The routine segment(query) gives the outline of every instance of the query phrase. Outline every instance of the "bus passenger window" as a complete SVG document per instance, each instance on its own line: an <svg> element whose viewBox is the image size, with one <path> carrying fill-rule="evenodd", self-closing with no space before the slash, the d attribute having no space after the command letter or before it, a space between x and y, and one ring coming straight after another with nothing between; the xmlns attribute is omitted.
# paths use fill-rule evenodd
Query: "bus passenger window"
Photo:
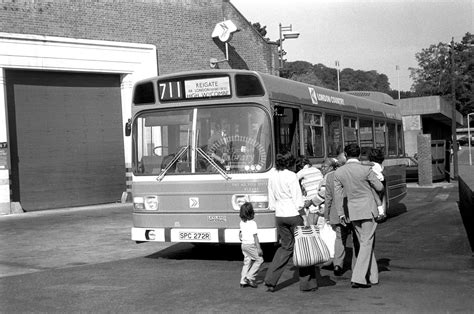
<svg viewBox="0 0 474 314"><path fill-rule="evenodd" d="M404 154L403 138L404 132L401 124L397 124L397 130L398 154L399 156L403 156Z"/></svg>
<svg viewBox="0 0 474 314"><path fill-rule="evenodd" d="M310 157L324 157L323 134L322 119L321 114L309 113L304 113L304 152L305 156Z"/></svg>
<svg viewBox="0 0 474 314"><path fill-rule="evenodd" d="M360 140L361 154L366 156L369 150L374 147L373 136L373 122L370 120L366 120L360 119L359 122L359 132Z"/></svg>
<svg viewBox="0 0 474 314"><path fill-rule="evenodd" d="M343 151L342 143L341 122L341 117L334 115L326 115L325 118L326 135L327 145L327 152L328 156L333 157L337 156L341 152Z"/></svg>
<svg viewBox="0 0 474 314"><path fill-rule="evenodd" d="M387 124L388 136L388 155L391 156L396 156L397 152L396 130L395 124L393 123L389 123Z"/></svg>
<svg viewBox="0 0 474 314"><path fill-rule="evenodd" d="M383 122L375 122L375 148L381 149L385 152L386 151L385 134L385 126Z"/></svg>
<svg viewBox="0 0 474 314"><path fill-rule="evenodd" d="M346 146L350 144L358 144L357 123L357 119L353 118L344 118L344 146Z"/></svg>

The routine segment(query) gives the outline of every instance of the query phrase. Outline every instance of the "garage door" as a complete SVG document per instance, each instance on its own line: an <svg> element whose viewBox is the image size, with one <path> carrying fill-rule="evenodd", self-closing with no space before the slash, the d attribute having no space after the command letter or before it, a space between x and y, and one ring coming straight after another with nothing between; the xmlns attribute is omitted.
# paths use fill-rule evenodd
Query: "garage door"
<svg viewBox="0 0 474 314"><path fill-rule="evenodd" d="M125 189L123 144L120 87L120 75L8 70L6 76L9 134L9 141L11 156L12 201L19 201L24 210L28 211L114 202L120 199L122 193Z"/></svg>

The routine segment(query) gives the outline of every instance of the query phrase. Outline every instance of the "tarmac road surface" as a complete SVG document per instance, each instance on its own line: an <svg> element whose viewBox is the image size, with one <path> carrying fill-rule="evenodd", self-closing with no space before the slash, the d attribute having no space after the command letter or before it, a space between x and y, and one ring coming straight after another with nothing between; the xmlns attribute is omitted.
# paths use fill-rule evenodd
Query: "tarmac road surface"
<svg viewBox="0 0 474 314"><path fill-rule="evenodd" d="M122 313L169 312L201 313L270 312L282 313L347 312L408 313L474 313L474 261L457 206L458 196L457 183L443 183L427 188L410 185L407 196L395 215L377 227L376 253L380 274L380 284L369 289L350 289L350 269L340 277L335 277L330 269L321 269L318 277L319 289L315 292L301 294L291 264L284 274L275 293L268 293L262 284L256 289L238 287L242 258L239 246L194 246L190 244L150 243L137 245L130 240L131 206L118 204L104 206L25 213L0 217L0 313L36 312L61 313L67 312ZM262 280L273 250L266 248L265 260L258 278Z"/></svg>

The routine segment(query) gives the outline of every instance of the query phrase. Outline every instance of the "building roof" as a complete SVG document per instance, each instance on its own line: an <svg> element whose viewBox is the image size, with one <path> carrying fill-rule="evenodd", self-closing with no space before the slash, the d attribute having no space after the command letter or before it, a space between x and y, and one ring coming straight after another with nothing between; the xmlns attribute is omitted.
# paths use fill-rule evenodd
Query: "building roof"
<svg viewBox="0 0 474 314"><path fill-rule="evenodd" d="M400 108L402 116L406 116L419 115L425 117L429 117L448 125L451 125L452 117L452 103L439 96L427 96L425 97L421 97L407 98L398 100L394 100L396 105ZM463 121L462 114L456 110L455 120L458 127L463 125Z"/></svg>

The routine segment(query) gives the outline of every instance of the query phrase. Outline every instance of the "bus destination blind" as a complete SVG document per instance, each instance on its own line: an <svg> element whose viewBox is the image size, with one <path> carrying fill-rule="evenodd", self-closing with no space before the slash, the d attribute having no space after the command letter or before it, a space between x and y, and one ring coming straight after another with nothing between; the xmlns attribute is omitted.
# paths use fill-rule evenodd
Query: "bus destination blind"
<svg viewBox="0 0 474 314"><path fill-rule="evenodd" d="M210 98L227 96L231 96L230 83L230 78L226 76L224 77L214 77L198 79L184 79L164 81L158 81L160 98L161 101L167 101L187 99Z"/></svg>

